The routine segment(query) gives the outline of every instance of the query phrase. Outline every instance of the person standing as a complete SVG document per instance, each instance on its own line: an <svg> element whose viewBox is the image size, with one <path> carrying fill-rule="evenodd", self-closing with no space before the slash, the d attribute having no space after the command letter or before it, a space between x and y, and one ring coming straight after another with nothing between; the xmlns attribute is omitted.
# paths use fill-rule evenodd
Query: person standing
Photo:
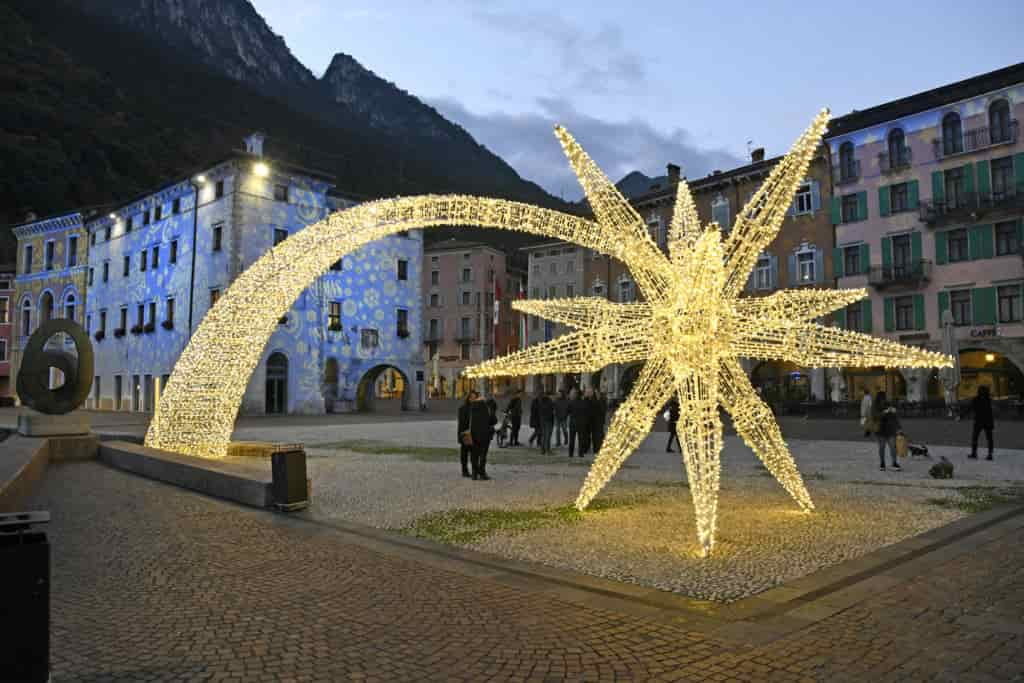
<svg viewBox="0 0 1024 683"><path fill-rule="evenodd" d="M869 427L868 423L872 416L872 398L869 390L865 388L861 402L860 409L861 424L864 429L864 436L867 437L873 432Z"/></svg>
<svg viewBox="0 0 1024 683"><path fill-rule="evenodd" d="M561 447L563 444L568 445L568 429L567 424L569 403L564 390L559 390L556 398L554 402L554 418L555 440L555 447Z"/></svg>
<svg viewBox="0 0 1024 683"><path fill-rule="evenodd" d="M666 452L674 452L671 445L674 439L678 447L680 445L678 439L676 429L680 415L680 408L677 397L673 397L669 402L668 407L666 411L669 436L666 448Z"/></svg>
<svg viewBox="0 0 1024 683"><path fill-rule="evenodd" d="M988 450L987 460L993 460L993 437L994 421L989 386L981 386L971 404L971 409L973 413L972 448L969 458L976 459L979 436L983 430L985 434Z"/></svg>
<svg viewBox="0 0 1024 683"><path fill-rule="evenodd" d="M884 391L878 391L872 403L872 417L877 429L876 433L881 471L886 471L885 458L885 451L887 444L889 449L892 463L892 469L899 471L903 469L898 462L896 452L896 436L900 429L899 421L894 407L890 405Z"/></svg>
<svg viewBox="0 0 1024 683"><path fill-rule="evenodd" d="M600 450L603 442L604 434L604 422L606 414L606 405L596 393L595 389L587 389L586 393L587 417L590 430L590 442L593 452L596 456Z"/></svg>
<svg viewBox="0 0 1024 683"><path fill-rule="evenodd" d="M489 480L486 470L486 463L489 446L494 434L494 425L497 420L490 410L487 404L479 394L473 391L474 397L469 401L468 420L468 430L472 438L471 451L471 479L476 480Z"/></svg>
<svg viewBox="0 0 1024 683"><path fill-rule="evenodd" d="M540 426L540 440L541 454L551 454L551 447L552 431L554 427L555 419L555 409L554 402L549 394L546 390L540 398L540 402L539 406L540 416L539 422Z"/></svg>
<svg viewBox="0 0 1024 683"><path fill-rule="evenodd" d="M534 394L529 407L529 425L532 431L528 441L528 446L532 446L535 442L539 444L540 430L540 392Z"/></svg>
<svg viewBox="0 0 1024 683"><path fill-rule="evenodd" d="M576 388L571 391L569 405L569 450L568 457L573 458L578 438L579 457L583 458L589 449L590 439L590 430L587 412L587 404Z"/></svg>
<svg viewBox="0 0 1024 683"><path fill-rule="evenodd" d="M510 435L511 446L520 446L519 439L519 432L521 427L522 411L522 394L521 390L516 390L506 409L511 422Z"/></svg>
<svg viewBox="0 0 1024 683"><path fill-rule="evenodd" d="M465 434L469 431L471 402L474 398L477 392L471 390L467 395L465 401L459 408L457 422L457 438L460 448L460 456L462 476L468 478L472 476L469 467L472 448L466 441Z"/></svg>

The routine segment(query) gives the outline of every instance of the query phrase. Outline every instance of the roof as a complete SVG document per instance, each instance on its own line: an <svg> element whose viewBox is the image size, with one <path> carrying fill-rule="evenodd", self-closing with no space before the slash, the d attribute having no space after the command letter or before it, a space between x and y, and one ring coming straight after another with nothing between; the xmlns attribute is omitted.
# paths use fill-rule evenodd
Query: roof
<svg viewBox="0 0 1024 683"><path fill-rule="evenodd" d="M967 99L1019 83L1024 82L1024 61L1017 64L942 86L906 97L832 119L824 137L828 138L841 135L923 111L933 109L943 105Z"/></svg>
<svg viewBox="0 0 1024 683"><path fill-rule="evenodd" d="M784 157L777 156L765 160L748 164L731 169L710 174L704 177L691 180L685 179L692 191L699 191L710 186L715 186L726 180L747 175L764 173L768 171ZM657 199L669 195L675 196L675 185L659 189L631 198L631 203L641 203Z"/></svg>

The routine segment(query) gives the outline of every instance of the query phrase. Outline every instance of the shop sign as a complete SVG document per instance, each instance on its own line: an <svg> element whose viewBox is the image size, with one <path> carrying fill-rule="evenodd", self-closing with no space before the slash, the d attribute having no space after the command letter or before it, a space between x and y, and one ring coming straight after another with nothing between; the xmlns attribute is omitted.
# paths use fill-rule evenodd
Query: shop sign
<svg viewBox="0 0 1024 683"><path fill-rule="evenodd" d="M458 360L460 358L456 355L453 355L449 356L440 356L440 360L443 362L453 362Z"/></svg>
<svg viewBox="0 0 1024 683"><path fill-rule="evenodd" d="M999 336L999 330L994 326L989 327L970 328L969 335L972 338L990 338Z"/></svg>

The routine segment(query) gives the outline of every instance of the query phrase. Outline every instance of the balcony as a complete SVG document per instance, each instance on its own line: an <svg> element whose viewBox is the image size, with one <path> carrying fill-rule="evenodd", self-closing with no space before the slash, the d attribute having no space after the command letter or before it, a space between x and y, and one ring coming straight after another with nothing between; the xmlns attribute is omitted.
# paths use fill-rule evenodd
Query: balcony
<svg viewBox="0 0 1024 683"><path fill-rule="evenodd" d="M475 332L471 331L461 331L455 335L455 341L462 343L471 343L480 341L479 335Z"/></svg>
<svg viewBox="0 0 1024 683"><path fill-rule="evenodd" d="M956 200L926 201L919 201L919 214L922 221L930 225L936 226L951 222L966 220L975 221L985 217L997 220L1002 214L1013 214L1024 210L1024 183L1018 183L1001 190L996 190L989 193L961 193Z"/></svg>
<svg viewBox="0 0 1024 683"><path fill-rule="evenodd" d="M1016 143L1018 138L1018 121L1014 119L1004 129L985 127L978 128L962 132L962 143L958 149L955 145L945 146L941 137L933 139L933 148L935 159L942 159L957 155L979 151L993 146Z"/></svg>
<svg viewBox="0 0 1024 683"><path fill-rule="evenodd" d="M440 343L444 341L443 336L440 332L431 332L427 331L429 332L424 333L423 340L424 343Z"/></svg>
<svg viewBox="0 0 1024 683"><path fill-rule="evenodd" d="M921 260L889 265L874 266L870 267L868 280L870 285L880 290L890 288L915 288L923 285L931 279L932 264L931 260Z"/></svg>
<svg viewBox="0 0 1024 683"><path fill-rule="evenodd" d="M861 173L859 160L854 160L847 164L833 167L833 177L835 185L842 185L854 183L860 179Z"/></svg>
<svg viewBox="0 0 1024 683"><path fill-rule="evenodd" d="M905 146L899 150L895 156L891 155L889 151L881 152L878 155L880 173L887 174L897 172L911 167L912 158L911 147Z"/></svg>

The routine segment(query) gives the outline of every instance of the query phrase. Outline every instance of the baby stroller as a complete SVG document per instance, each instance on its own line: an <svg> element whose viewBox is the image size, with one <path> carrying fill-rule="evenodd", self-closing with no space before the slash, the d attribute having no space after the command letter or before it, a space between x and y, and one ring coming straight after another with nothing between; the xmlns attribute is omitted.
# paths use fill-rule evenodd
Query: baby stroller
<svg viewBox="0 0 1024 683"><path fill-rule="evenodd" d="M502 414L502 418L499 425L495 427L496 437L497 437L498 447L505 448L509 444L511 433L511 418L507 409Z"/></svg>

